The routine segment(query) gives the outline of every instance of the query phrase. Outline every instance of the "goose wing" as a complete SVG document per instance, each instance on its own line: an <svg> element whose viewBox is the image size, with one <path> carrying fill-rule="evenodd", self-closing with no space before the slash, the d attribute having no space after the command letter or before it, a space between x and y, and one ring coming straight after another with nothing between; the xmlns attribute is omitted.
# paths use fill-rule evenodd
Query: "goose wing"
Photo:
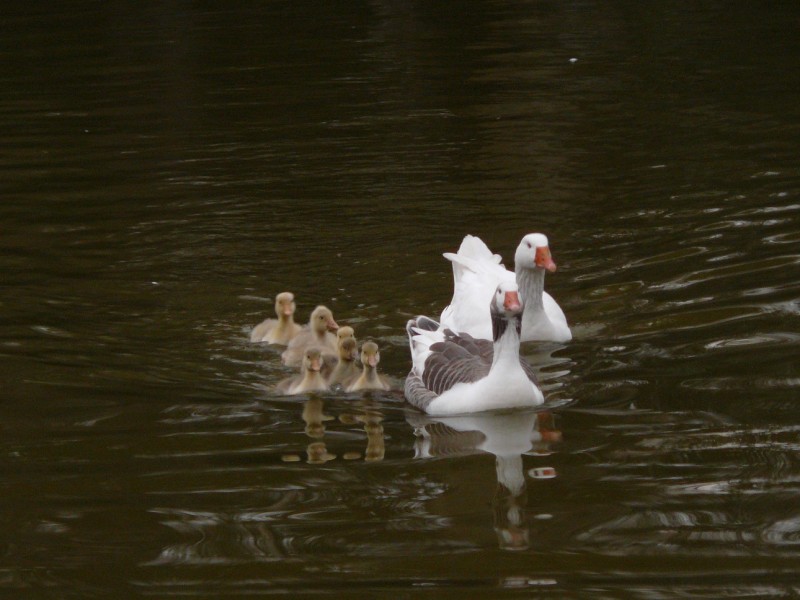
<svg viewBox="0 0 800 600"><path fill-rule="evenodd" d="M430 347L431 353L425 361L425 367L421 377L426 388L436 394L440 395L459 383L473 383L487 376L491 367L491 355L488 361L485 356L473 352L469 344L463 345L457 335L442 342L437 342Z"/></svg>
<svg viewBox="0 0 800 600"><path fill-rule="evenodd" d="M447 341L457 345L474 356L480 357L481 361L486 364L490 369L493 360L494 346L493 342L485 339L475 338L470 335L465 333L459 334L455 334L450 330L445 330L445 338ZM538 386L538 378L533 368L527 360L520 356L520 364L526 374L531 381Z"/></svg>
<svg viewBox="0 0 800 600"><path fill-rule="evenodd" d="M479 237L466 235L457 253L445 253L444 257L453 263L454 290L451 302L441 313L441 322L443 327L448 327L460 333L466 332L479 337L491 339L491 323L485 310L499 282L506 279L515 280L515 274L507 270L501 263L501 257L493 253Z"/></svg>

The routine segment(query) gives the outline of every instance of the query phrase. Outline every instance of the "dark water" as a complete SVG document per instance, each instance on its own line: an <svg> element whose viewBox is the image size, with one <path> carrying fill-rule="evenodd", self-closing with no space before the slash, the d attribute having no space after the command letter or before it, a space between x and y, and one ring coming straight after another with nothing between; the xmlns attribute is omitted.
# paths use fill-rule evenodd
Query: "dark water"
<svg viewBox="0 0 800 600"><path fill-rule="evenodd" d="M756 598L800 596L800 367L800 45L798 4L786 2L274 2L218 7L208 3L8 5L0 25L0 132L1 377L0 589L11 597L56 597L340 595L349 597ZM430 420L405 407L400 393L287 399L268 391L285 374L275 349L248 344L248 330L271 312L276 292L294 290L302 320L318 302L383 348L381 366L399 387L410 363L402 326L412 313L438 314L452 293L449 264L440 256L473 232L509 260L522 234L547 232L559 270L546 281L571 321L576 338L568 344L524 347L539 370L548 402L542 412Z"/></svg>

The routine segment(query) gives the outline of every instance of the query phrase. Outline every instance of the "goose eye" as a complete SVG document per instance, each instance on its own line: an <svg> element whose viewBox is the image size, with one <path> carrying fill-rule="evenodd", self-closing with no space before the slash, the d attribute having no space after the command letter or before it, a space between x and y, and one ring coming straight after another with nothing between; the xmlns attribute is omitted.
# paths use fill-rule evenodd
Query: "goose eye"
<svg viewBox="0 0 800 600"><path fill-rule="evenodd" d="M526 242L527 246L529 249L533 247L532 246L530 242Z"/></svg>

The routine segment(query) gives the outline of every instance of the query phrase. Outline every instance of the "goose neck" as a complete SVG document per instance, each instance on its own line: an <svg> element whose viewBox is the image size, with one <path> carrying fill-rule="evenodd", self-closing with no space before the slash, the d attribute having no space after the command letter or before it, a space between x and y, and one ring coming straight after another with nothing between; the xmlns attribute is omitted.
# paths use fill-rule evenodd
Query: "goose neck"
<svg viewBox="0 0 800 600"><path fill-rule="evenodd" d="M525 311L530 311L543 310L543 297L545 270L538 268L517 268L516 273L516 278L525 306Z"/></svg>
<svg viewBox="0 0 800 600"><path fill-rule="evenodd" d="M508 455L496 455L496 471L498 483L504 486L514 497L518 497L524 492L526 487L522 457L520 454L512 454Z"/></svg>
<svg viewBox="0 0 800 600"><path fill-rule="evenodd" d="M503 362L514 364L519 361L520 332L521 324L521 319L518 315L509 319L501 315L493 315L493 327L495 334L494 338L493 367L497 364Z"/></svg>

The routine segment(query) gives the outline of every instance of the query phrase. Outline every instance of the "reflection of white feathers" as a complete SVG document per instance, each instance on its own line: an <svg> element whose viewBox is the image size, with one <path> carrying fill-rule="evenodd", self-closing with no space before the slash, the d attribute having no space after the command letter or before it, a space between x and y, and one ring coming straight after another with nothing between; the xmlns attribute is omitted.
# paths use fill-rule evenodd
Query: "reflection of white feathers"
<svg viewBox="0 0 800 600"><path fill-rule="evenodd" d="M537 427L537 412L518 412L511 413L485 413L461 416L436 418L416 413L407 415L408 422L415 427L416 436L415 453L417 458L466 455L478 452L484 452L496 455L497 480L516 496L524 491L525 484L523 464L521 455L529 451L542 441L542 436Z"/></svg>
<svg viewBox="0 0 800 600"><path fill-rule="evenodd" d="M497 483L492 498L494 525L500 547L509 550L522 550L529 547L529 535L525 497L526 485L522 455L543 443L547 438L558 439L558 432L540 430L543 421L547 422L548 413L518 412L510 413L484 413L472 415L447 417L433 417L416 413L408 413L406 418L415 429L416 440L415 451L417 458L457 456L483 452L495 455L495 464Z"/></svg>

